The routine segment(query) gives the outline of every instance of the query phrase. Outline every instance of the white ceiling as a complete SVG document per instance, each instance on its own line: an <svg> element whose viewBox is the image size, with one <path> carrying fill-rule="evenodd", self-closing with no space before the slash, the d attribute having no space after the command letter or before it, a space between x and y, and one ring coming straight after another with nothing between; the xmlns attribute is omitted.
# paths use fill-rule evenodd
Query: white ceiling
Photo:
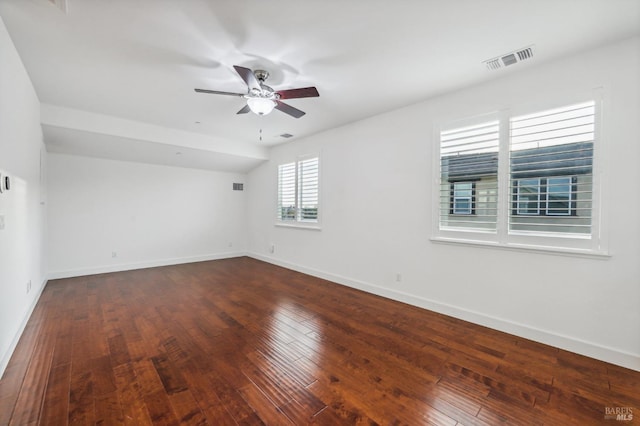
<svg viewBox="0 0 640 426"><path fill-rule="evenodd" d="M640 0L221 0L0 0L0 14L31 78L43 108L43 130L49 151L199 168L245 172L268 157L268 147L342 125L447 92L640 33ZM278 111L264 117L234 114L244 105L242 98L194 93L194 88L239 92L247 90L232 65L266 69L272 74L267 83L275 89L317 86L321 97L289 100L289 104L308 113L298 120ZM534 58L498 71L488 71L482 61L534 44ZM283 132L295 135L289 140L279 137ZM53 3L66 5L66 14Z"/></svg>

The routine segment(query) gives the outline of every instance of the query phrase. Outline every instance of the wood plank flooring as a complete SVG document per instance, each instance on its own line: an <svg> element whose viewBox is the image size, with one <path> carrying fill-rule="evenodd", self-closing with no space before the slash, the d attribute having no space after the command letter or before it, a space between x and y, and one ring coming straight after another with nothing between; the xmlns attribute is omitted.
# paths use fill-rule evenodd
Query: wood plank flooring
<svg viewBox="0 0 640 426"><path fill-rule="evenodd" d="M248 258L206 262L50 281L45 289L0 383L0 425L152 425L401 425L495 425L640 424L640 373L365 293ZM607 419L607 408L631 409L632 421Z"/></svg>

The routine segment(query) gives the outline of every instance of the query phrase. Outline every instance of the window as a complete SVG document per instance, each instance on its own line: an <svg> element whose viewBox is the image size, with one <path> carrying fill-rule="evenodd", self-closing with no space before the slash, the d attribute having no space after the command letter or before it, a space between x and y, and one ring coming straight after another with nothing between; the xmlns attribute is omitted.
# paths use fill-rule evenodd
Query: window
<svg viewBox="0 0 640 426"><path fill-rule="evenodd" d="M560 235L578 237L592 235L593 159L595 132L595 101L509 118L510 137L509 142L510 175L512 186L512 192L518 199L516 209L512 209L509 221L509 232L514 233L535 233ZM538 184L532 185L535 180Z"/></svg>
<svg viewBox="0 0 640 426"><path fill-rule="evenodd" d="M504 245L537 246L597 250L598 244L595 240L597 223L592 220L594 211L593 175L594 147L596 140L596 101L582 103L513 117L506 112L492 119L477 119L466 125L455 125L440 131L439 156L440 161L438 215L436 238L485 241ZM551 240L547 237L564 237Z"/></svg>
<svg viewBox="0 0 640 426"><path fill-rule="evenodd" d="M574 177L558 177L556 178L549 178L547 181L547 185L546 214L550 216L565 216L570 215L575 212L575 208L573 208L573 197L576 191L574 189L573 183L578 179Z"/></svg>
<svg viewBox="0 0 640 426"><path fill-rule="evenodd" d="M540 179L521 179L516 181L515 186L515 190L517 194L516 198L517 208L516 210L519 215L540 215Z"/></svg>
<svg viewBox="0 0 640 426"><path fill-rule="evenodd" d="M513 182L516 194L514 197L514 215L535 215L558 216L567 216L576 214L575 205L576 185L577 177L553 177L555 178L525 179L520 179Z"/></svg>
<svg viewBox="0 0 640 426"><path fill-rule="evenodd" d="M451 205L452 203L451 214L475 214L474 209L475 199L475 193L474 183L470 182L456 182L451 184L452 190L452 198Z"/></svg>
<svg viewBox="0 0 640 426"><path fill-rule="evenodd" d="M296 194L296 163L281 164L278 169L278 219L283 221L288 220L296 220L296 214L297 199Z"/></svg>
<svg viewBox="0 0 640 426"><path fill-rule="evenodd" d="M440 179L441 183L439 192L440 224L441 229L447 229L485 231L495 231L497 220L497 200L498 182L497 178L499 138L499 123L496 119L474 125L456 128L441 133Z"/></svg>
<svg viewBox="0 0 640 426"><path fill-rule="evenodd" d="M317 223L319 215L319 160L317 156L310 158L303 158L291 163L282 164L278 166L278 203L277 220L283 222L300 222Z"/></svg>

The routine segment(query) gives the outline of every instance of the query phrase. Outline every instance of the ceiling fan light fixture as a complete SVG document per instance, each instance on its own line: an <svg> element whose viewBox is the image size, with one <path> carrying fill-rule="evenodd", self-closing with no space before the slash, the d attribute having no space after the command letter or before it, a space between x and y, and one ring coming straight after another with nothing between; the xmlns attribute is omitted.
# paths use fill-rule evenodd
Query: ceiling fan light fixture
<svg viewBox="0 0 640 426"><path fill-rule="evenodd" d="M252 112L258 115L267 115L273 110L276 105L275 101L271 99L256 97L258 98L248 98L247 103Z"/></svg>

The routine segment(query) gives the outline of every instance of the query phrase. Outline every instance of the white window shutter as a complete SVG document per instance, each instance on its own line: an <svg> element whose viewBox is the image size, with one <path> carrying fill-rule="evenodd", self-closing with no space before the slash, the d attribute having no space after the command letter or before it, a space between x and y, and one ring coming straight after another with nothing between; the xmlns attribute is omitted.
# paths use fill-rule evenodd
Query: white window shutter
<svg viewBox="0 0 640 426"><path fill-rule="evenodd" d="M509 156L510 160L510 191L513 204L509 210L509 233L557 234L572 234L587 235L591 234L593 175L592 171L595 133L595 101L583 103L511 118L510 124ZM527 201L527 207L523 200L524 187L531 191L533 179L538 182L538 188L536 208L532 208L532 201Z"/></svg>
<svg viewBox="0 0 640 426"><path fill-rule="evenodd" d="M279 165L278 170L278 204L277 219L283 221L292 220L296 220L296 162Z"/></svg>
<svg viewBox="0 0 640 426"><path fill-rule="evenodd" d="M278 221L305 222L318 222L319 214L319 161L318 157L305 157L294 162L278 165L278 198L277 213L276 217Z"/></svg>
<svg viewBox="0 0 640 426"><path fill-rule="evenodd" d="M467 230L490 232L496 232L498 207L498 163L499 141L499 120L491 120L474 125L445 130L440 133L440 192L439 225L440 229ZM465 193L470 200L468 208L461 208L460 188L474 188Z"/></svg>
<svg viewBox="0 0 640 426"><path fill-rule="evenodd" d="M318 194L319 164L318 157L300 161L298 169L298 183L299 203L298 220L303 221L317 221L318 217L318 204L319 198Z"/></svg>

